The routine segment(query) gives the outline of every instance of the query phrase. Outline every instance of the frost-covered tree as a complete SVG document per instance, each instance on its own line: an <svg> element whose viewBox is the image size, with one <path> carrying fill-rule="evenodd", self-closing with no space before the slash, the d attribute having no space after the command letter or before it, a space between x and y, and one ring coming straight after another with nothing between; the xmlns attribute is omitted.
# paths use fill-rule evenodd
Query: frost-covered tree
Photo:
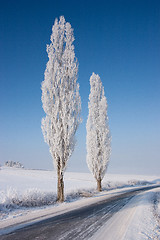
<svg viewBox="0 0 160 240"><path fill-rule="evenodd" d="M72 153L74 149L75 145L75 134L79 124L81 122L80 115L81 105L81 101L79 93L79 84L77 83L78 63L76 57L75 57L73 41L74 41L73 29L71 27L70 23L66 22L64 17L61 15L59 22L57 18L52 28L51 41L50 45L47 45L48 61L45 72L45 77L42 83L42 98L43 108L46 114L46 117L42 119L42 130L44 137L45 142L49 145L50 152L53 159L55 169L57 170L58 181L57 182L57 200L63 203L64 199L64 184L63 180L64 172L66 168L68 160Z"/></svg>
<svg viewBox="0 0 160 240"><path fill-rule="evenodd" d="M110 131L109 131L107 111L107 102L106 98L104 94L104 90L100 77L94 73L93 73L91 77L90 78L90 91L88 107L89 109L89 113L86 126L87 134L86 140L87 146L87 163L90 170L95 178L97 182L97 191L102 191L101 182L105 174L108 164L110 155L111 147L110 145L111 143Z"/></svg>

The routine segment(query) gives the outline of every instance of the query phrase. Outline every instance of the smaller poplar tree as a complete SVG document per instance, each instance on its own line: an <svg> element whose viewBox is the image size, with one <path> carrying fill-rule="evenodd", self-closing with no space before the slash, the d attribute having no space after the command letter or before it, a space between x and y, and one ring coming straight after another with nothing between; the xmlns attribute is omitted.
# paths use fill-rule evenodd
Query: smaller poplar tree
<svg viewBox="0 0 160 240"><path fill-rule="evenodd" d="M87 134L86 138L87 150L87 163L90 170L95 178L97 182L97 190L100 191L102 190L102 186L101 183L106 171L108 166L111 149L111 140L108 122L107 109L107 102L106 98L104 94L104 88L103 88L101 80L98 74L93 73L91 77L90 78L90 91L88 107L89 109L89 113L86 126Z"/></svg>

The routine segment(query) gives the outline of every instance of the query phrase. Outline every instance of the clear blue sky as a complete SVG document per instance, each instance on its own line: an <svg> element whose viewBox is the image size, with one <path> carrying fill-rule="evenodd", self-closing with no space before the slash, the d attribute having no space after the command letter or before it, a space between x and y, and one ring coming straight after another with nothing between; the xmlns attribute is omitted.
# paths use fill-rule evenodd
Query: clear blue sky
<svg viewBox="0 0 160 240"><path fill-rule="evenodd" d="M29 168L40 168L53 169L52 160L49 153L48 146L44 142L41 130L41 119L44 115L41 100L41 83L44 78L44 73L47 61L46 44L50 43L51 28L56 17L63 15L71 24L74 29L75 41L75 50L79 63L79 75L78 79L82 101L82 115L83 121L77 133L77 146L73 155L68 164L68 171L87 171L86 159L86 147L85 142L86 132L85 128L88 111L89 79L93 71L101 76L108 102L108 113L112 139L112 152L108 172L117 173L160 174L160 0L125 0L85 1L23 0L0 0L0 164L8 160L19 161Z"/></svg>

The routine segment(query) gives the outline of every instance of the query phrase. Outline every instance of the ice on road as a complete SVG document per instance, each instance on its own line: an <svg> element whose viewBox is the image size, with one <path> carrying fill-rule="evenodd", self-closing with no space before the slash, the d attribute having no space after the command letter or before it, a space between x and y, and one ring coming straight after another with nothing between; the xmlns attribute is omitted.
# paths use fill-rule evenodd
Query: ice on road
<svg viewBox="0 0 160 240"><path fill-rule="evenodd" d="M146 192L141 193L131 199L127 205L118 212L104 224L102 228L98 231L96 233L90 240L113 240L111 239L118 240L149 240L147 239L156 240L160 240L160 216L159 214L160 188L157 189L153 189Z"/></svg>
<svg viewBox="0 0 160 240"><path fill-rule="evenodd" d="M95 201L89 204L89 199L87 205L59 215L53 217L47 218L34 224L10 233L7 235L2 235L0 238L2 240L11 240L13 239L18 240L22 239L26 240L30 239L65 240L65 239L70 240L72 239L77 240L89 239L91 237L92 240L100 239L112 239L116 240L124 239L148 239L141 235L139 237L138 226L141 234L145 227L137 225L141 223L137 219L141 220L142 214L146 213L148 218L148 213L152 213L152 209L147 208L144 213L143 206L148 204L152 200L153 204L158 200L154 197L158 190L152 190L148 192L147 190L151 189L153 187L143 187L118 194L116 194L111 197L105 195L100 197L99 201ZM145 233L148 236L155 236L150 239L156 239L155 237L158 237L158 232L155 232L151 225L147 234L146 230ZM158 227L156 218L153 222L154 217L150 219L153 225ZM149 204L148 206L150 207L153 205Z"/></svg>
<svg viewBox="0 0 160 240"><path fill-rule="evenodd" d="M65 173L65 185L66 203L57 205L54 201L50 206L41 205L41 207L30 207L34 203L46 204L47 201L56 199L56 175L52 171L48 171L13 169L2 168L0 172L0 205L1 211L0 220L0 239L25 239L22 228L26 227L26 240L35 238L28 238L30 225L34 228L33 223L43 222L45 227L49 224L51 228L48 233L47 238L43 237L38 239L56 239L60 240L59 232L61 232L61 239L86 239L103 240L108 239L114 240L119 239L129 240L160 239L159 231L160 215L160 188L141 193L136 196L124 196L124 200L117 195L120 195L134 189L137 185L137 189L144 184L159 184L160 178L156 176L134 176L107 174L102 184L106 190L99 194L94 194L95 182L91 175L86 173ZM10 235L4 235L14 232L19 229L22 235ZM38 233L37 237L39 237L40 230L43 232L45 228L40 229L34 231ZM30 205L26 207L18 205L25 202ZM49 223L47 219L52 218L53 222ZM87 196L94 195L91 197L83 198L84 194ZM63 217L67 222L62 225ZM58 230L53 232L53 228ZM73 223L71 225L69 220ZM111 198L113 200L107 200Z"/></svg>

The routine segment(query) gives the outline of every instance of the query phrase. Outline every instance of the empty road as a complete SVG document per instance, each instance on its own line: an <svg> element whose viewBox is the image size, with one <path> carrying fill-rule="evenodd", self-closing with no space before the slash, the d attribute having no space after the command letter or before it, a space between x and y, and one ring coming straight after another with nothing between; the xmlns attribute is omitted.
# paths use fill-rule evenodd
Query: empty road
<svg viewBox="0 0 160 240"><path fill-rule="evenodd" d="M150 190L156 186L150 186L148 187L142 187L137 190L134 190L123 193L115 197L110 198L85 207L80 208L76 210L68 212L64 214L47 219L21 229L15 231L6 235L1 235L0 240L33 240L31 239L40 240L45 240L43 239L52 240L79 240L84 239L88 240L103 224L117 212L130 201L130 199L139 193L143 191Z"/></svg>

